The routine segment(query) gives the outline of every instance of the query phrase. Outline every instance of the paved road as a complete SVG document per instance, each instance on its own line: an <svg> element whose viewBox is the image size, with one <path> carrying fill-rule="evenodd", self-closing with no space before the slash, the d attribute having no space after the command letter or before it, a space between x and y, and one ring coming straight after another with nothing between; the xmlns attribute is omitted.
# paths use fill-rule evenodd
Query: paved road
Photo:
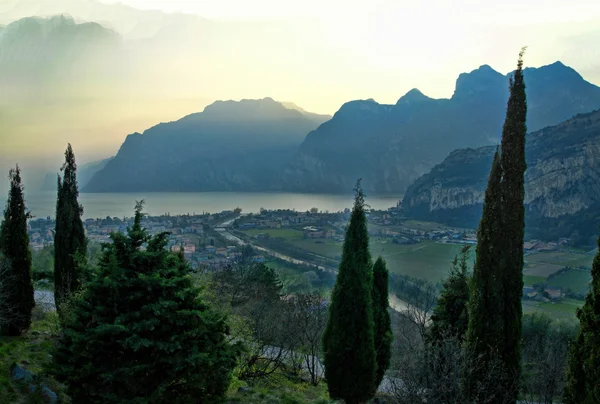
<svg viewBox="0 0 600 404"><path fill-rule="evenodd" d="M34 290L34 297L36 305L45 311L55 311L56 309L55 305L54 294L52 291L42 290Z"/></svg>
<svg viewBox="0 0 600 404"><path fill-rule="evenodd" d="M215 230L226 239L238 245L245 245L249 244L255 249L260 251L266 254L292 263L300 265L305 265L315 267L314 264L307 261L297 259L277 252L252 243L248 243L231 233L228 229L237 218L237 217L215 226ZM326 268L321 266L317 266L317 268L322 270L331 271Z"/></svg>

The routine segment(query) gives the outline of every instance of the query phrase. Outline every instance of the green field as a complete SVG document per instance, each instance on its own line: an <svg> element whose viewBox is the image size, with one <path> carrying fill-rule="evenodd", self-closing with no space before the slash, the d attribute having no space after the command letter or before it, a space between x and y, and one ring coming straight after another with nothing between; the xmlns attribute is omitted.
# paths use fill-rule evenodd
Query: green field
<svg viewBox="0 0 600 404"><path fill-rule="evenodd" d="M283 238L290 241L294 240L303 239L303 232L299 230L292 229L286 228L281 228L277 229L249 229L241 231L252 237L254 237L259 234L268 234L272 238Z"/></svg>
<svg viewBox="0 0 600 404"><path fill-rule="evenodd" d="M551 279L547 283L548 285L554 287L559 287L565 289L569 289L576 293L586 293L588 289L588 285L591 279L591 274L589 271L576 269L572 269L568 271L557 275Z"/></svg>
<svg viewBox="0 0 600 404"><path fill-rule="evenodd" d="M581 266L590 267L594 256L581 253L574 253L562 251L554 251L552 252L540 252L526 255L524 259L525 261L524 275L528 276L541 277L546 278L558 271L566 266L575 267Z"/></svg>
<svg viewBox="0 0 600 404"><path fill-rule="evenodd" d="M542 283L547 279L545 277L528 275L523 275L524 286L525 285L529 286Z"/></svg>
<svg viewBox="0 0 600 404"><path fill-rule="evenodd" d="M583 301L572 299L562 299L561 301L557 302L523 301L523 309L524 313L541 312L546 314L553 318L563 320L576 320L576 308L583 306Z"/></svg>
<svg viewBox="0 0 600 404"><path fill-rule="evenodd" d="M386 261L390 272L408 275L436 282L445 278L449 270L454 256L459 253L461 246L453 244L443 244L427 241L418 244L406 245L393 244L390 239L371 239L371 253L374 259L381 255ZM293 245L306 251L334 259L341 257L342 244L331 240L315 240L301 239L291 241ZM471 262L474 258L474 249L471 254Z"/></svg>

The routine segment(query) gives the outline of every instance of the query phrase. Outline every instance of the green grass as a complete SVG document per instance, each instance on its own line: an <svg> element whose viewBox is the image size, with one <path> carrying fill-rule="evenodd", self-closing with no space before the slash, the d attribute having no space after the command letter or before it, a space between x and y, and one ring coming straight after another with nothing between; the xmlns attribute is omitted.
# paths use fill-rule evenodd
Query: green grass
<svg viewBox="0 0 600 404"><path fill-rule="evenodd" d="M276 373L266 378L258 380L250 385L247 383L234 379L230 385L229 389L224 401L227 404L239 403L250 404L302 404L306 403L317 404L326 404L333 403L328 396L326 383L322 382L316 386L290 378L280 373ZM246 387L250 390L247 392L238 392L239 387Z"/></svg>
<svg viewBox="0 0 600 404"><path fill-rule="evenodd" d="M581 253L573 253L565 251L554 251L550 252L542 252L530 254L525 257L525 262L529 264L544 264L552 266L562 267L569 266L573 267L582 266L590 268L593 260L593 256Z"/></svg>
<svg viewBox="0 0 600 404"><path fill-rule="evenodd" d="M461 246L454 244L444 244L428 241L417 244L405 245L393 244L390 239L374 238L371 241L371 253L374 258L380 255L386 260L389 271L400 274L404 274L436 282L446 277L450 268L454 256L459 253ZM342 243L327 239L313 240L302 239L292 241L293 245L306 251L330 258L339 259L342 251ZM471 253L471 266L474 259L474 249Z"/></svg>
<svg viewBox="0 0 600 404"><path fill-rule="evenodd" d="M285 228L281 228L279 229L252 229L244 230L242 231L252 237L253 237L259 234L268 234L272 238L283 238L290 241L295 240L302 239L304 234L302 231L293 229Z"/></svg>
<svg viewBox="0 0 600 404"><path fill-rule="evenodd" d="M44 383L61 397L63 389L62 385L55 382L53 378L48 375L48 367L51 362L50 352L54 343L54 339L59 329L59 323L56 313L42 313L34 309L34 321L30 330L21 337L6 337L0 338L0 403L31 403L38 402L30 395L26 394L27 387L18 385L11 380L10 367L14 364L18 364L32 372L35 376L39 376L39 382Z"/></svg>
<svg viewBox="0 0 600 404"><path fill-rule="evenodd" d="M524 301L523 302L523 310L525 313L538 312L544 313L555 319L568 320L576 321L576 308L583 306L583 301L572 299L563 299L557 302Z"/></svg>
<svg viewBox="0 0 600 404"><path fill-rule="evenodd" d="M530 286L535 284L539 284L543 283L546 279L545 277L539 276L527 275L523 275L524 286L525 285Z"/></svg>
<svg viewBox="0 0 600 404"><path fill-rule="evenodd" d="M564 268L564 265L556 265L544 263L526 263L524 268L523 273L527 276L539 277L546 278L551 275L563 268Z"/></svg>
<svg viewBox="0 0 600 404"><path fill-rule="evenodd" d="M559 287L565 289L569 289L576 293L583 293L587 292L588 288L589 281L591 280L591 274L589 271L576 269L572 269L568 271L557 275L551 279L547 283L548 285L554 287Z"/></svg>

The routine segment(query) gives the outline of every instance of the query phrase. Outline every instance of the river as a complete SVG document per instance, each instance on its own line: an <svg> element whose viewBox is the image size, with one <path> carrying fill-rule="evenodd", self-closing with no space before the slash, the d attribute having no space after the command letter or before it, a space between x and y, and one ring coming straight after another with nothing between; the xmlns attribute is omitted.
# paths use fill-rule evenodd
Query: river
<svg viewBox="0 0 600 404"><path fill-rule="evenodd" d="M305 211L315 207L320 210L334 212L353 207L353 195L351 191L346 195L263 192L204 192L170 193L80 193L79 200L84 209L84 218L125 217L133 216L135 202L143 199L146 203L145 212L151 215L159 215L168 213L172 215L185 214L215 213L240 207L245 213L259 212L260 208L271 209L293 209L297 211ZM56 192L34 192L28 193L26 188L25 193L27 207L35 217L55 216ZM398 195L368 196L366 201L373 209L386 209L395 205L402 197Z"/></svg>

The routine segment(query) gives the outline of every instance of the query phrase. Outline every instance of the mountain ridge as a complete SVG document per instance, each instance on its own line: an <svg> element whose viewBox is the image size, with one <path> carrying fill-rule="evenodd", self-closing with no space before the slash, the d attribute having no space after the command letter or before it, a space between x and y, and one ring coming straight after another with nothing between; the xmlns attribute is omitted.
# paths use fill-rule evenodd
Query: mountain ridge
<svg viewBox="0 0 600 404"><path fill-rule="evenodd" d="M528 134L526 141L526 155L528 167L525 175L527 232L532 236L544 239L567 237L578 231L585 242L597 233L595 225L600 216L597 212L600 205L600 170L596 168L600 162L600 109L592 112L577 115L563 122ZM411 184L406 193L402 205L406 215L415 218L433 220L456 225L476 227L480 217L483 198L495 146L486 146L481 148L455 150L441 163Z"/></svg>
<svg viewBox="0 0 600 404"><path fill-rule="evenodd" d="M172 191L201 191L274 189L274 176L281 170L303 140L306 133L318 126L321 122L315 122L315 114L304 113L288 108L269 97L257 100L217 101L209 105L201 112L187 115L179 120L157 124L141 133L136 132L127 136L114 159L94 175L90 182L83 188L82 192Z"/></svg>
<svg viewBox="0 0 600 404"><path fill-rule="evenodd" d="M502 75L486 64L468 73L462 73L457 79L454 93L450 99L433 99L414 89L409 91L394 104L379 104L371 99L348 101L333 115L332 119L307 135L294 159L288 166L282 176L281 182L284 190L299 192L327 192L341 193L350 191L357 178L362 178L366 192L381 194L401 194L412 182L442 160L454 149L489 145L499 141L508 97L508 75ZM537 130L560 122L574 115L600 108L600 88L586 81L572 69L559 62L537 68L528 68L524 71L529 105L528 124L530 130ZM547 85L551 79L553 86Z"/></svg>

